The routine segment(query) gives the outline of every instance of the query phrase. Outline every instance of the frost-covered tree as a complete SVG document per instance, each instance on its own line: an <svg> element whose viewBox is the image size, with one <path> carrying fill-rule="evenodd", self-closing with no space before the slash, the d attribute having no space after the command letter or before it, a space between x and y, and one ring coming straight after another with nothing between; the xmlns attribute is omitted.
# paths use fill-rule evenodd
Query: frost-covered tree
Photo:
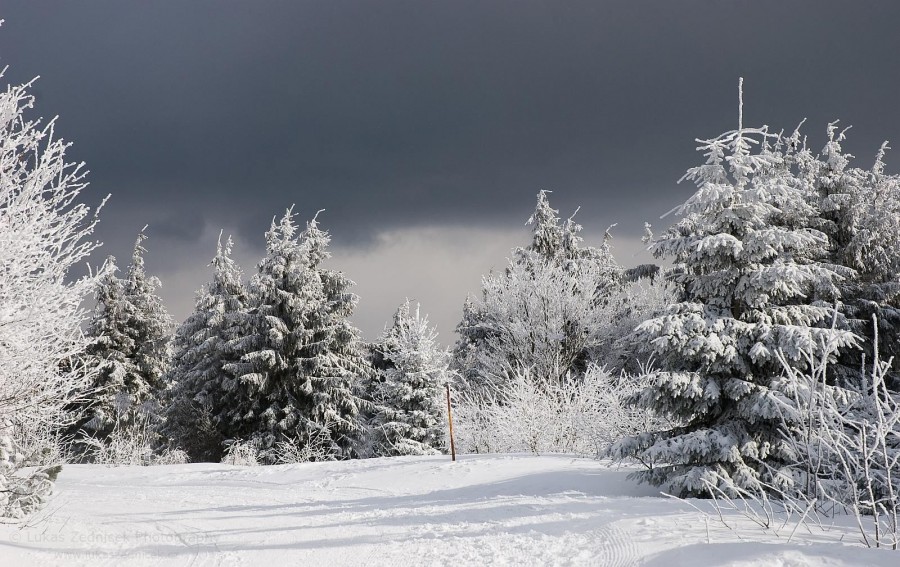
<svg viewBox="0 0 900 567"><path fill-rule="evenodd" d="M605 314L607 318L602 322L598 333L603 339L595 350L595 358L609 373L614 374L623 372L631 375L640 374L653 359L653 346L635 336L637 327L645 321L663 315L669 306L677 302L680 297L680 291L677 284L659 275L644 275L639 271L631 280L626 278L610 291L606 304ZM635 269L625 271L633 274Z"/></svg>
<svg viewBox="0 0 900 567"><path fill-rule="evenodd" d="M0 517L23 518L43 505L52 488L52 471L42 467L28 469L38 461L29 449L54 450L46 446L23 446L23 439L53 442L42 434L68 425L72 418L67 409L90 383L91 375L82 368L81 357L88 343L80 329L86 314L81 305L105 271L101 271L73 280L69 269L83 262L99 244L88 240L98 219L78 199L86 184L84 165L65 163L65 153L69 145L55 136L53 120L46 124L24 117L35 101L28 92L31 85L9 86L0 94L0 271Z"/></svg>
<svg viewBox="0 0 900 567"><path fill-rule="evenodd" d="M874 330L871 322L877 319L881 338L881 355L885 360L894 359L894 367L886 371L886 379L895 386L900 386L900 374L896 367L900 359L900 177L886 174L884 159L887 143L880 148L871 169L850 167L852 156L844 152L841 146L847 129L839 132L835 121L827 126L828 140L820 155L814 155L802 144L797 155L801 176L820 208L819 228L828 235L830 243L830 262L854 270L840 283L842 323L865 339L861 349L846 349L840 354L838 363L828 366L839 382L857 379L864 357L869 361L873 360Z"/></svg>
<svg viewBox="0 0 900 567"><path fill-rule="evenodd" d="M132 393L132 405L157 406L150 411L158 412L159 395L165 386L164 377L171 357L170 346L173 322L156 290L162 285L156 276L148 276L145 270L143 257L146 252L142 242L147 238L142 230L136 241L131 263L126 275L124 288L127 301L134 307L134 319L130 328L135 341L134 361L144 380L147 389L142 385Z"/></svg>
<svg viewBox="0 0 900 567"><path fill-rule="evenodd" d="M212 261L213 279L197 292L194 311L178 328L174 336L172 361L168 376L168 388L166 392L165 421L160 429L169 443L187 452L193 461L220 462L224 453L223 442L228 435L234 417L232 405L235 395L241 395L237 381L224 370L225 364L237 361L228 345L241 337L241 326L248 303L248 295L242 280L242 271L231 257L232 241L230 237L223 243L220 235L216 256Z"/></svg>
<svg viewBox="0 0 900 567"><path fill-rule="evenodd" d="M768 132L767 128L747 129L740 124L738 129L699 143L707 163L690 169L684 177L695 182L698 190L675 211L683 217L650 245L653 254L673 261L673 276L683 287L683 300L669 308L667 313L643 323L638 329L638 339L654 345L660 369L645 376L646 387L635 399L638 406L671 419L677 427L630 437L613 446L612 455L634 457L648 467L635 476L656 485L665 484L678 495L704 493L704 482L724 478L740 487L751 487L759 480L762 461L775 468L789 458L777 432L779 396L773 385L782 373L779 355L792 364L803 365L805 353L820 353L826 343L842 349L856 342L851 332L829 328L841 277L828 262L829 243L826 234L811 227L818 215L793 166L793 145Z"/></svg>
<svg viewBox="0 0 900 567"><path fill-rule="evenodd" d="M388 456L437 454L443 450L445 434L444 424L446 416L444 397L444 385L450 380L449 353L437 344L437 332L420 313L418 304L413 311L407 299L396 311L391 325L373 346L374 354L374 375L371 395L376 410L369 424L372 434L375 454Z"/></svg>
<svg viewBox="0 0 900 567"><path fill-rule="evenodd" d="M456 327L460 337L454 349L454 364L464 379L475 387L499 386L517 369L528 369L531 374L562 380L569 375L580 376L595 359L596 351L608 338L605 333L609 319L607 297L619 280L621 273L606 244L601 248L582 246L581 227L571 219L562 222L542 191L538 196L537 207L527 223L533 225L533 239L529 247L514 249L513 259L504 271L483 277L481 299L469 298L465 304L462 322Z"/></svg>
<svg viewBox="0 0 900 567"><path fill-rule="evenodd" d="M232 411L237 418L232 430L235 438L253 441L268 461L275 445L286 439L302 448L314 438L320 443L324 437L327 451L334 457L352 456L354 439L360 429L358 419L359 401L356 395L356 381L368 371L356 329L348 322L358 298L349 290L353 283L341 273L324 267L322 263L329 255L327 248L330 238L313 219L299 236L290 209L281 220L273 223L266 235L267 253L250 284L251 306L243 323L242 337L230 343L240 361L226 365L226 370L237 377L243 393L235 399Z"/></svg>
<svg viewBox="0 0 900 567"><path fill-rule="evenodd" d="M157 278L146 274L143 257L146 251L142 244L146 237L142 230L136 241L130 265L123 279L115 275L115 259L110 257L108 261L111 267L96 289L96 307L87 331L92 341L88 349L88 362L96 371L91 389L91 397L81 404L81 418L74 429L77 436L86 435L101 442L117 427L126 429L157 418L160 412L159 399L164 387L164 378L169 358L169 345L172 322L156 292L160 284Z"/></svg>
<svg viewBox="0 0 900 567"><path fill-rule="evenodd" d="M115 426L116 402L116 393L123 389L127 376L135 376L137 372L130 355L135 351L134 339L128 331L128 324L133 315L125 296L124 281L116 275L118 268L115 257L109 256L106 261L107 271L95 287L94 297L96 305L88 326L87 335L91 341L88 346L86 359L93 377L92 382L84 397L77 402L77 408L72 412L80 417L72 426L70 433L77 438L85 434L92 436L106 436Z"/></svg>

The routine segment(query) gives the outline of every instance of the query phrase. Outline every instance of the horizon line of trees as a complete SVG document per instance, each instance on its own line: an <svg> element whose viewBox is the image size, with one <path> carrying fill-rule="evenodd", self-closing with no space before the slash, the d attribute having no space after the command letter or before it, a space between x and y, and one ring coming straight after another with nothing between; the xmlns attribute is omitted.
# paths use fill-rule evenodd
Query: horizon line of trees
<svg viewBox="0 0 900 567"><path fill-rule="evenodd" d="M97 461L98 452L135 435L154 439L146 458L149 462L173 451L183 452L182 460L219 462L237 449L258 463L288 462L302 453L312 460L407 454L433 454L444 450L442 387L450 380L449 354L437 344L435 329L408 299L399 306L391 322L376 341L365 343L349 319L359 298L349 290L354 283L340 272L323 267L330 238L314 218L300 231L291 208L279 219L274 219L266 235L267 253L246 283L240 267L231 259L232 239L220 239L212 263L212 279L197 292L194 311L176 328L156 292L161 283L144 272L144 232L139 235L125 278L117 277L114 257L107 260L110 269L96 288L96 307L86 333L92 339L85 357L94 377L90 394L70 409L79 416L66 431L80 460Z"/></svg>

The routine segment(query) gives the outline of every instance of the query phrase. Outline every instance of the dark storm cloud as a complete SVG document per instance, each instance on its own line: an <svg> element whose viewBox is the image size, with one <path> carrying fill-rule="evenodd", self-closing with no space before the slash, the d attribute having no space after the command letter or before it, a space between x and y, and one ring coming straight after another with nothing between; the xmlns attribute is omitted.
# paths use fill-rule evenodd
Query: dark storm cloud
<svg viewBox="0 0 900 567"><path fill-rule="evenodd" d="M125 256L137 232L146 222L172 265L186 261L177 250L226 224L257 249L270 218L294 202L305 217L324 207L322 220L340 245L366 246L378 232L410 226L521 226L539 189L554 189L553 203L567 213L582 204L579 221L598 230L618 220L620 235L634 235L691 191L674 183L696 160L693 140L736 126L736 77L745 76L746 123L792 128L804 117L814 147L822 145L825 123L838 117L854 125L849 146L868 165L883 138L899 138L900 114L896 100L900 79L900 5L894 2L670 1L642 2L230 2L132 1L6 1L0 9L0 57L11 66L6 79L18 82L40 73L38 111L43 115L61 114L60 133L76 142L72 155L89 163L93 197L113 193L99 232L110 252Z"/></svg>

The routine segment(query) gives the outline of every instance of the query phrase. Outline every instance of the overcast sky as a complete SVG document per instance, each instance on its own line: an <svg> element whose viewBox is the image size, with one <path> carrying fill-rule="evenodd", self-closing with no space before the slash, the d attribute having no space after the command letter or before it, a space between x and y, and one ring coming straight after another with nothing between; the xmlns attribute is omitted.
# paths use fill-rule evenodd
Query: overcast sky
<svg viewBox="0 0 900 567"><path fill-rule="evenodd" d="M126 263L137 232L148 223L147 266L163 280L162 296L177 320L189 314L195 290L205 282L220 228L235 235L237 258L250 275L263 252L263 233L273 217L294 203L303 220L324 209L319 221L333 234L332 264L357 282L361 302L353 321L373 339L405 296L420 301L449 345L466 295L478 291L480 275L505 264L510 248L529 241L525 224L539 189L552 189L551 203L567 216L577 208L589 242L597 242L607 226L617 221L615 251L624 265L645 261L638 239L645 220L660 225L659 215L687 198L692 187L675 184L685 169L698 163L694 141L737 126L737 77L745 77L745 124L791 129L804 117L812 146L822 147L826 122L839 118L854 126L847 147L868 167L883 139L900 140L900 2L766 1L524 1L368 2L93 0L89 2L6 0L0 6L0 64L9 65L5 80L16 84L36 76L37 115L60 116L57 132L74 143L71 158L86 161L91 172L88 202L113 194L98 229L104 252ZM889 170L900 162L889 156Z"/></svg>

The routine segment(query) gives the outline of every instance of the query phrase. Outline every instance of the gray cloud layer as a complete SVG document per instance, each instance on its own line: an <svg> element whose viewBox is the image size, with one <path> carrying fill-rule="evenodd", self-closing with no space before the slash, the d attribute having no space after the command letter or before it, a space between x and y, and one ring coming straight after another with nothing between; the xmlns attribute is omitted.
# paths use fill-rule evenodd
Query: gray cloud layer
<svg viewBox="0 0 900 567"><path fill-rule="evenodd" d="M177 283L168 285L174 303L188 306L192 290L201 284L219 226L231 227L250 258L261 250L263 232L272 217L294 202L305 217L326 208L321 220L358 273L347 272L362 288L383 278L382 266L363 257L390 249L401 255L403 246L385 246L384 235L439 229L457 241L437 248L444 259L429 269L450 265L453 251L469 242L456 230L467 227L482 235L519 231L539 189L555 189L552 202L566 213L582 204L578 219L596 233L618 221L620 236L632 243L644 220L652 220L685 197L691 188L674 185L684 169L696 163L693 138L713 135L736 124L736 81L745 76L746 122L790 129L806 116L813 145L822 145L825 123L838 117L855 125L849 146L867 164L883 138L896 138L900 123L897 107L900 5L894 2L670 1L570 2L360 2L94 1L82 3L20 0L1 7L0 52L11 83L42 75L36 87L40 115L61 115L59 132L76 143L71 154L92 169L90 199L113 193L99 232L108 252L126 258L136 232L150 222L148 266ZM430 300L451 303L456 313L471 284L447 274L461 289ZM374 313L362 325L369 335L382 325ZM380 310L385 320L405 291ZM449 314L440 321L445 339L453 325ZM492 246L474 242L471 259Z"/></svg>

